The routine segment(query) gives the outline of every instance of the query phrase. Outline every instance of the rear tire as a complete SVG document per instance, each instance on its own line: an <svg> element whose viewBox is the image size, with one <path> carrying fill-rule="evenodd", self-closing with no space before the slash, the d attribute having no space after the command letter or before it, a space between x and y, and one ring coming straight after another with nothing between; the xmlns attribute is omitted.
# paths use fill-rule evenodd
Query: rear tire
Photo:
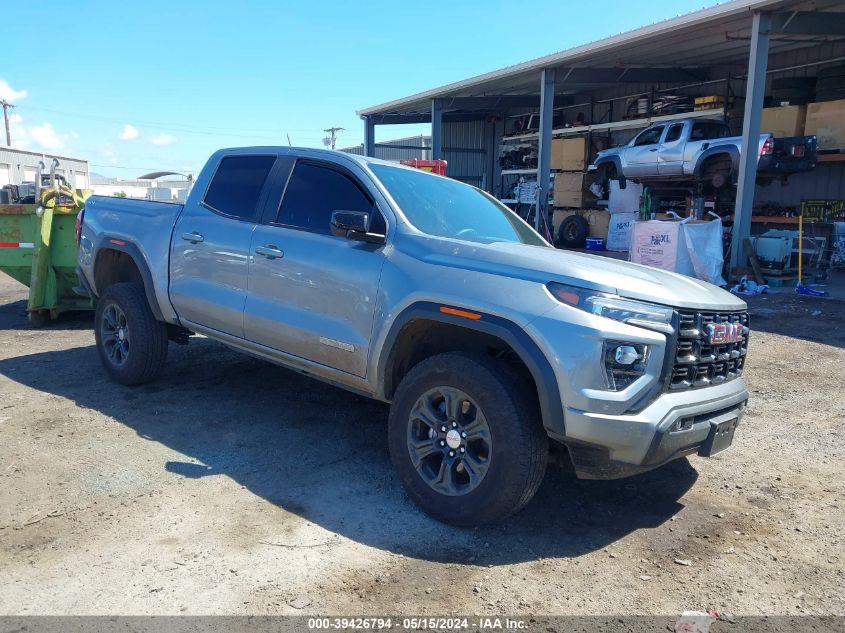
<svg viewBox="0 0 845 633"><path fill-rule="evenodd" d="M95 317L95 336L97 349L104 368L112 379L124 385L137 385L152 381L161 373L167 356L168 344L167 328L165 324L156 320L149 306L143 286L137 283L117 283L107 288L97 302Z"/></svg>
<svg viewBox="0 0 845 633"><path fill-rule="evenodd" d="M431 357L414 366L403 379L397 390L390 410L388 436L391 461L409 497L425 512L443 522L460 526L474 526L500 521L520 510L531 500L542 482L548 458L548 440L540 421L539 406L521 381L515 379L504 363L484 356L451 351Z"/></svg>
<svg viewBox="0 0 845 633"><path fill-rule="evenodd" d="M28 320L33 328L42 328L51 325L53 321L50 310L42 309L30 311L28 314Z"/></svg>

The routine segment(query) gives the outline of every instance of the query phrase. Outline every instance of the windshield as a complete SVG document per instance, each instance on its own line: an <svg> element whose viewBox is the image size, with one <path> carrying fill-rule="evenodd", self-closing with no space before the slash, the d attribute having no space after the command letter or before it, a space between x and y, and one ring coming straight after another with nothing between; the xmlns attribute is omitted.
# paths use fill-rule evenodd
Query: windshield
<svg viewBox="0 0 845 633"><path fill-rule="evenodd" d="M482 243L505 242L514 242L532 245L547 246L546 242L527 224L512 211L491 196L473 187L445 177L436 176L412 169L375 164L369 166L384 185L411 224L419 230L432 236L447 237Z"/></svg>

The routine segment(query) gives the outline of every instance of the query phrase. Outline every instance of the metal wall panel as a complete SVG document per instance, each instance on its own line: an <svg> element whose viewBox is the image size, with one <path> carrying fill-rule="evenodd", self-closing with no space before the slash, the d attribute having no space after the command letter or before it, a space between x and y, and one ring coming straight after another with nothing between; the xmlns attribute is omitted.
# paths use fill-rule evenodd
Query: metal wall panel
<svg viewBox="0 0 845 633"><path fill-rule="evenodd" d="M382 143L376 143L375 148L375 158L393 161L416 159L427 160L431 158L431 140L430 136L422 135L392 140ZM361 145L340 149L340 151L356 155L364 155L364 147L362 143ZM420 149L401 149L389 147L384 147L384 145L400 145L416 147Z"/></svg>
<svg viewBox="0 0 845 633"><path fill-rule="evenodd" d="M488 167L490 159L485 136L487 125L483 120L462 122L443 122L443 156L447 163L446 174L450 177L467 183L477 187L489 188L489 175L485 176L489 171Z"/></svg>
<svg viewBox="0 0 845 633"><path fill-rule="evenodd" d="M756 205L770 204L780 205L787 208L794 207L797 211L802 200L822 199L827 200L845 200L845 163L821 163L812 171L794 175L789 178L787 185L783 186L777 182L765 187L756 187L755 200Z"/></svg>

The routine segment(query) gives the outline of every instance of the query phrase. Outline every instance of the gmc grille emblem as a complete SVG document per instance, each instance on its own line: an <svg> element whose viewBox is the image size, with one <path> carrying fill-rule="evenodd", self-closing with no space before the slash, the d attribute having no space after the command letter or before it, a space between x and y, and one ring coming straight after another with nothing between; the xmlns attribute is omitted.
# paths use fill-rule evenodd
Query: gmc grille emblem
<svg viewBox="0 0 845 633"><path fill-rule="evenodd" d="M744 330L744 326L739 323L711 323L706 326L706 332L709 343L715 345L729 344L739 342L743 340Z"/></svg>

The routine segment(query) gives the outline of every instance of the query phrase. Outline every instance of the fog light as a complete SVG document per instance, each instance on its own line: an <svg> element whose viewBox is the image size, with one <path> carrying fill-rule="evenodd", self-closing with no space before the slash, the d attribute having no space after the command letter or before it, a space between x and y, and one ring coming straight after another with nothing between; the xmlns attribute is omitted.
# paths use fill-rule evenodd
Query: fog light
<svg viewBox="0 0 845 633"><path fill-rule="evenodd" d="M631 365L643 357L634 346L627 345L623 345L616 348L614 353L615 363L622 365Z"/></svg>
<svg viewBox="0 0 845 633"><path fill-rule="evenodd" d="M694 418L690 417L688 418L681 418L675 421L672 425L669 430L671 432L677 432L690 430L693 426L694 422Z"/></svg>

